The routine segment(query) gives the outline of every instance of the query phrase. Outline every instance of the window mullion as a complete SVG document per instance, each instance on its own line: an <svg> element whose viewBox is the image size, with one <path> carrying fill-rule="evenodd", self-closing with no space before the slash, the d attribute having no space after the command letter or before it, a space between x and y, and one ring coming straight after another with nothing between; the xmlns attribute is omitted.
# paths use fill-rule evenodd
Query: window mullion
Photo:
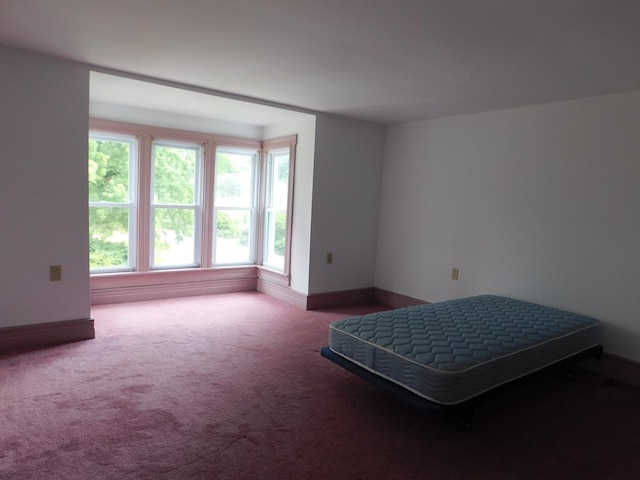
<svg viewBox="0 0 640 480"><path fill-rule="evenodd" d="M153 206L157 208L170 209L198 209L199 205L197 204L170 204L152 203Z"/></svg>
<svg viewBox="0 0 640 480"><path fill-rule="evenodd" d="M262 265L264 258L265 238L266 238L264 230L265 220L266 186L266 182L267 170L266 165L268 152L264 149L261 149L258 165L258 175L257 198L256 205L257 209L256 216L256 265Z"/></svg>
<svg viewBox="0 0 640 480"><path fill-rule="evenodd" d="M134 206L134 204L129 202L89 202L89 207L98 208L129 208L133 206Z"/></svg>
<svg viewBox="0 0 640 480"><path fill-rule="evenodd" d="M285 254L284 269L283 273L290 279L291 252L292 248L293 222L294 200L295 171L296 169L296 150L295 143L289 145L289 167L288 190L288 197L286 213Z"/></svg>
<svg viewBox="0 0 640 480"><path fill-rule="evenodd" d="M151 220L151 180L152 148L152 137L149 135L141 135L138 174L138 203L137 228L138 232L137 251L137 271L149 271L151 254L150 233L152 227Z"/></svg>
<svg viewBox="0 0 640 480"><path fill-rule="evenodd" d="M201 219L200 252L201 265L206 268L212 266L212 255L213 243L212 239L213 233L213 216L214 186L215 152L215 144L208 142L204 146L202 165L202 177L201 181L202 189L200 219Z"/></svg>

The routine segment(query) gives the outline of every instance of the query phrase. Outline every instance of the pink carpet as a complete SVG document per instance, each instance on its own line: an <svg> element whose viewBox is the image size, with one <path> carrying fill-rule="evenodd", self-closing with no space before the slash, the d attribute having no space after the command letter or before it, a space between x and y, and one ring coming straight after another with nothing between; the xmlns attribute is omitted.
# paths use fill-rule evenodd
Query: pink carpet
<svg viewBox="0 0 640 480"><path fill-rule="evenodd" d="M593 374L579 372L574 382L546 375L509 391L478 409L473 432L460 432L438 415L423 415L408 409L320 356L319 351L326 344L329 321L381 308L373 305L307 313L256 292L94 307L97 339L48 349L0 356L0 479L362 479L636 479L640 473L640 392L629 387L607 383Z"/></svg>

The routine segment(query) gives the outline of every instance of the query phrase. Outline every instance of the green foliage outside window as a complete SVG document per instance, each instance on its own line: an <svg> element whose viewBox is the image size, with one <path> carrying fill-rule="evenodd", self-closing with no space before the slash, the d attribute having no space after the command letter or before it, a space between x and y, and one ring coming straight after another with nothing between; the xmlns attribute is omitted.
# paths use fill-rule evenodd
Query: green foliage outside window
<svg viewBox="0 0 640 480"><path fill-rule="evenodd" d="M223 203L229 202L233 205L235 201L240 200L241 204L246 201L247 179L247 171L251 169L251 157L247 155L237 154L226 152L218 152L216 159L216 199L224 199ZM238 246L248 246L249 240L250 217L244 212L231 215L222 209L217 211L216 225L218 238L229 240L234 240Z"/></svg>
<svg viewBox="0 0 640 480"><path fill-rule="evenodd" d="M89 139L88 175L89 179L89 202L108 202L129 203L129 178L130 144L125 141ZM154 162L154 198L156 202L168 204L194 204L196 200L195 178L196 166L196 153L194 149L163 146L156 146ZM90 268L103 267L128 266L128 251L129 213L126 207L101 207L90 207L89 235L90 239ZM181 242L193 236L194 224L193 210L186 209L162 209L162 213L155 216L155 250L169 249L169 243L166 239L165 232L172 231L174 240Z"/></svg>
<svg viewBox="0 0 640 480"><path fill-rule="evenodd" d="M89 181L89 202L112 202L127 203L129 199L129 144L124 142L89 139L88 177ZM126 266L128 262L128 235L129 221L127 208L112 208L92 207L89 212L90 268L101 267Z"/></svg>
<svg viewBox="0 0 640 480"><path fill-rule="evenodd" d="M196 194L196 183L197 151L192 148L184 148L172 146L157 145L154 149L154 159L153 192L154 202L162 204L191 205L197 203ZM155 226L155 240L154 247L157 255L163 251L171 248L171 242L181 243L187 238L192 238L194 234L194 212L190 209L179 209L163 208L157 210L154 218ZM172 232L169 237L166 232Z"/></svg>
<svg viewBox="0 0 640 480"><path fill-rule="evenodd" d="M235 218L223 211L218 211L217 216L217 233L219 238L230 239L236 240L237 244L243 246L247 246L249 239L249 232L247 222L247 218L244 216L238 216Z"/></svg>
<svg viewBox="0 0 640 480"><path fill-rule="evenodd" d="M133 145L126 141L90 138L89 142L88 157L89 202L108 202L104 205L89 208L90 267L127 267L129 260L129 209L125 206L107 206L109 202L124 204L130 203L130 165L130 149ZM196 176L197 150L174 146L156 145L154 149L153 196L155 203L171 205L192 205L197 203ZM170 248L167 232L171 232L171 241L181 242L194 236L194 211L190 209L157 208L155 219L155 251ZM241 215L230 215L222 210L217 212L217 233L220 238L235 240L238 245L247 246L249 241L249 219ZM241 188L235 175L238 171L231 156L221 152L216 159L216 174L226 177L218 186L220 197L239 197ZM284 256L286 239L286 212L276 213L274 253ZM288 165L281 163L277 171L278 179L285 179L288 174Z"/></svg>
<svg viewBox="0 0 640 480"><path fill-rule="evenodd" d="M101 267L126 266L128 258L128 248L126 242L110 242L97 239L91 239L89 248L90 254L90 268Z"/></svg>
<svg viewBox="0 0 640 480"><path fill-rule="evenodd" d="M285 252L286 242L286 212L278 212L276 215L275 236L274 247L274 252L280 256L284 256Z"/></svg>

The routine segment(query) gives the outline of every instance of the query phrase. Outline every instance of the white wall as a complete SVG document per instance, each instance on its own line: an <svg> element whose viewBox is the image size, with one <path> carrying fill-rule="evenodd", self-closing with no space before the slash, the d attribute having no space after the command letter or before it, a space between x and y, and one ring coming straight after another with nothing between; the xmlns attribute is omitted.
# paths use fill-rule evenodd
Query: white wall
<svg viewBox="0 0 640 480"><path fill-rule="evenodd" d="M157 126L200 132L241 137L245 138L260 139L263 135L263 127L233 123L210 118L197 117L159 110L152 110L121 105L90 101L90 117L95 118L146 125Z"/></svg>
<svg viewBox="0 0 640 480"><path fill-rule="evenodd" d="M287 122L269 126L264 129L264 140L297 134L296 158L293 211L293 225L291 255L291 289L301 293L307 294L309 290L309 270L311 223L315 138L316 120L315 116L309 115L294 122Z"/></svg>
<svg viewBox="0 0 640 480"><path fill-rule="evenodd" d="M309 293L318 293L372 287L374 275L380 187L385 126L328 115L317 115L316 130L311 237ZM333 263L328 265L325 258L328 252L333 253Z"/></svg>
<svg viewBox="0 0 640 480"><path fill-rule="evenodd" d="M502 294L592 315L604 322L604 350L638 361L640 357L640 213L640 92L397 125L389 127L385 151L375 286L431 301L484 293ZM450 280L451 267L460 267L460 280Z"/></svg>
<svg viewBox="0 0 640 480"><path fill-rule="evenodd" d="M89 71L85 67L0 47L0 106L0 162L2 168L0 182L0 327L42 323L56 321L88 318L90 314L88 256L87 171L86 163L87 145ZM52 263L62 265L63 281L49 283L49 267Z"/></svg>

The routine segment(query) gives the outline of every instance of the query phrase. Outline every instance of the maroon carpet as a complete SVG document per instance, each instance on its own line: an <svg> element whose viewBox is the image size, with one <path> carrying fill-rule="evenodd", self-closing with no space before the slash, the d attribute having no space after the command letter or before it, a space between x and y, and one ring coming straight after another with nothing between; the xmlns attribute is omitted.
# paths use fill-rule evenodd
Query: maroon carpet
<svg viewBox="0 0 640 480"><path fill-rule="evenodd" d="M546 375L510 389L477 410L473 432L460 432L438 415L419 415L318 355L326 340L329 321L378 308L374 306L306 313L256 292L119 305L94 307L97 339L48 349L0 356L0 478L5 479L455 479L635 479L640 477L640 392L627 386L611 384L592 374L580 371L573 382Z"/></svg>

